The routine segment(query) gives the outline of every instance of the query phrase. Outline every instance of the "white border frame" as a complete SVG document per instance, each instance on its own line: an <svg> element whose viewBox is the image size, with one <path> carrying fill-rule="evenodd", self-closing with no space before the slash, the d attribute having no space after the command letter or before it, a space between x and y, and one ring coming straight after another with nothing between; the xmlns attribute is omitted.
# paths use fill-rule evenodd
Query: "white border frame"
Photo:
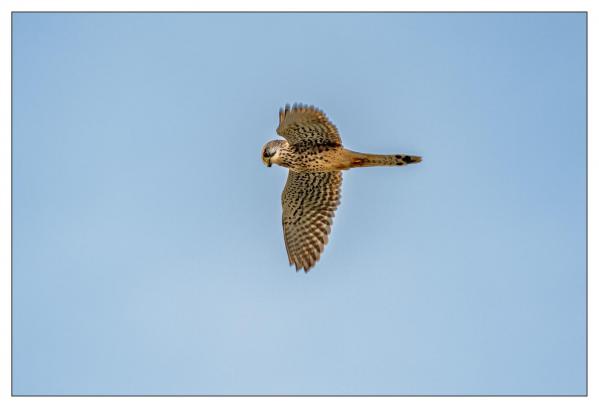
<svg viewBox="0 0 599 408"><path fill-rule="evenodd" d="M598 344L596 307L597 281L592 272L597 270L597 259L590 248L597 248L597 220L592 211L597 201L598 187L597 179L598 163L589 160L597 154L597 127L591 112L596 112L597 83L591 73L597 72L596 28L599 18L599 2L590 0L559 1L555 0L536 1L532 0L476 1L470 0L452 1L442 0L396 1L370 0L366 2L347 0L337 4L332 0L298 0L283 2L271 0L255 0L250 3L238 0L217 1L165 0L88 0L84 1L64 0L5 0L0 3L0 251L0 325L2 332L0 339L0 404L22 406L41 404L45 407L62 407L120 405L143 403L148 406L191 406L206 405L219 407L234 404L265 407L275 407L282 403L293 407L308 404L327 405L338 402L348 406L397 406L422 407L433 405L448 407L502 407L508 404L516 406L531 405L546 407L562 407L597 406L597 354L590 345ZM335 397L290 398L286 397L133 397L11 397L11 258L11 15L12 11L584 11L588 13L588 253L588 397Z"/></svg>

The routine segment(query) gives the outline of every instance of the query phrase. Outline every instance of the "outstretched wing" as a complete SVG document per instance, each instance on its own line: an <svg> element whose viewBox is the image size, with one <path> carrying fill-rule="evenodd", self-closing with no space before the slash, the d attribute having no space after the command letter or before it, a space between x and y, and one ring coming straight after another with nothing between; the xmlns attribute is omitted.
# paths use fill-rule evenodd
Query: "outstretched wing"
<svg viewBox="0 0 599 408"><path fill-rule="evenodd" d="M342 176L340 171L334 172L322 172L298 173L290 170L282 196L283 218L283 228L285 243L289 259L290 265L295 265L297 270L304 269L306 273L319 259L328 241L328 235L331 231L332 219L340 201Z"/></svg>
<svg viewBox="0 0 599 408"><path fill-rule="evenodd" d="M277 129L277 133L288 141L292 145L316 145L339 146L342 144L340 136L334 124L330 122L324 113L315 107L298 104L294 104L292 108L288 105L279 111L279 125Z"/></svg>

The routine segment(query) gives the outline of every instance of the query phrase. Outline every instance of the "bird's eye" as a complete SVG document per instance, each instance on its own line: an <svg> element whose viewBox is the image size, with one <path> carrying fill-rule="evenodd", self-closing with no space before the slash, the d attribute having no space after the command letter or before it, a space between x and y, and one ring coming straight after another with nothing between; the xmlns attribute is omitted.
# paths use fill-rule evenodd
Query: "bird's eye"
<svg viewBox="0 0 599 408"><path fill-rule="evenodd" d="M265 149L263 153L263 156L268 158L269 156L270 158L273 154L273 153L270 149Z"/></svg>

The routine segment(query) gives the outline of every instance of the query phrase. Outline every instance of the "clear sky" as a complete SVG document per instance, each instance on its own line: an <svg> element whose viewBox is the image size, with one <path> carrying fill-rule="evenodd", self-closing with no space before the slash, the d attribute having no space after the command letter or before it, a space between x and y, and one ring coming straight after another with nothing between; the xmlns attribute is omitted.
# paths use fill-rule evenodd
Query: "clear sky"
<svg viewBox="0 0 599 408"><path fill-rule="evenodd" d="M13 15L13 390L14 394L582 394L586 391L585 315L586 17L580 14L17 14ZM279 107L296 101L322 108L339 129L346 147L360 152L421 154L423 163L401 168L354 169L344 174L343 195L329 242L320 262L306 275L289 268L282 235L280 198L287 171L279 167L266 168L259 159L262 144L275 138Z"/></svg>

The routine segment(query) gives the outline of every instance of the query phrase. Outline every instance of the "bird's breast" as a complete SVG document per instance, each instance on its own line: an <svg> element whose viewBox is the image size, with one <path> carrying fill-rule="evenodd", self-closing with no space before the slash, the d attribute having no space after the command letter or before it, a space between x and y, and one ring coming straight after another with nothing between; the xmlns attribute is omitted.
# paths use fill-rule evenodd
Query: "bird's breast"
<svg viewBox="0 0 599 408"><path fill-rule="evenodd" d="M345 150L341 147L321 147L317 146L313 148L300 151L287 151L283 156L282 165L296 172L320 172L344 170L349 168L351 163Z"/></svg>

